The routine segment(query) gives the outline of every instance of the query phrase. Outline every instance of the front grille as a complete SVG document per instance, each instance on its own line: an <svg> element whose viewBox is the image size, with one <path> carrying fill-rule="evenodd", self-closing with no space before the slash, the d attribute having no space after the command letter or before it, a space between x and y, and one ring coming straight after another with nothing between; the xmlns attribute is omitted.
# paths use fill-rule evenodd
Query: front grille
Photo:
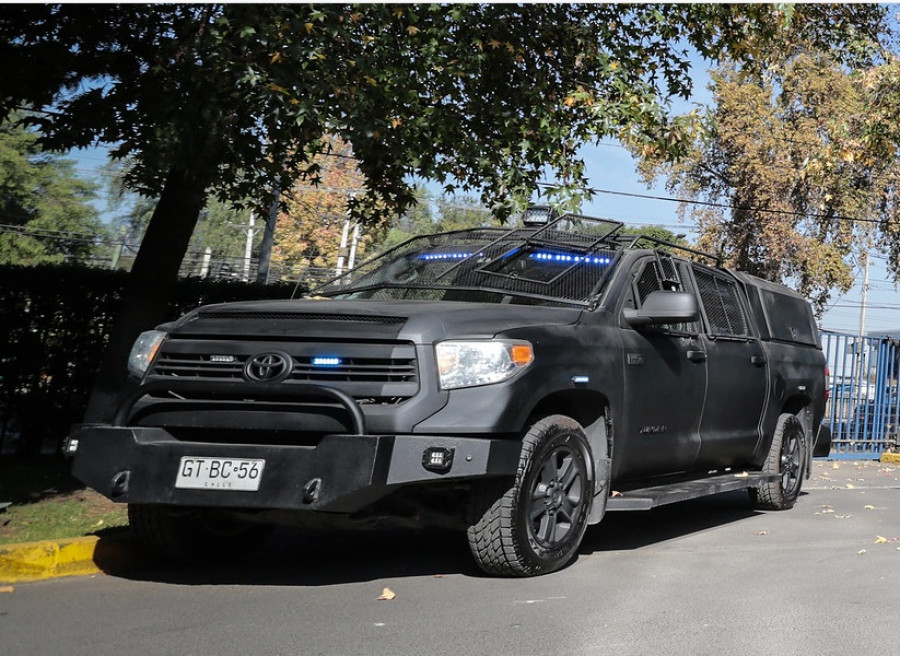
<svg viewBox="0 0 900 656"><path fill-rule="evenodd" d="M339 365L324 367L315 366L311 358L307 357L295 362L290 377L295 380L330 382L340 381L391 382L414 382L416 378L416 364L414 359L404 359L348 358Z"/></svg>
<svg viewBox="0 0 900 656"><path fill-rule="evenodd" d="M177 376L203 378L241 379L246 358L232 356L234 360L230 362L211 359L221 357L219 354L188 354L168 353L164 352L159 355L153 365L152 374L160 376Z"/></svg>
<svg viewBox="0 0 900 656"><path fill-rule="evenodd" d="M341 389L357 399L390 399L394 401L411 397L418 391L418 370L415 347L411 343L401 342L350 343L340 342L279 342L192 340L169 339L154 362L150 372L151 378L175 378L216 381L245 381L245 365L256 355L273 351L289 355L292 362L291 371L283 381L272 384L317 383Z"/></svg>

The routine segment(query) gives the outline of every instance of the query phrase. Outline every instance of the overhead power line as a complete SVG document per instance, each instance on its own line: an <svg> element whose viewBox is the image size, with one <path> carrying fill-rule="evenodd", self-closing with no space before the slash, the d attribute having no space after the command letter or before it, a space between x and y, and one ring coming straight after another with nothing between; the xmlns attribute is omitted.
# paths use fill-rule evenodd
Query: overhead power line
<svg viewBox="0 0 900 656"><path fill-rule="evenodd" d="M740 206L723 203L717 203L709 201L682 199L671 197L610 190L591 187L582 187L586 191L596 194L602 194L651 200L663 201L733 210L750 211L755 212L793 216L801 218L818 218L858 223L881 224L880 219L870 219L849 217L840 215L829 215L817 213L806 214L794 211L747 206ZM540 182L539 186L547 188L559 188L563 185Z"/></svg>

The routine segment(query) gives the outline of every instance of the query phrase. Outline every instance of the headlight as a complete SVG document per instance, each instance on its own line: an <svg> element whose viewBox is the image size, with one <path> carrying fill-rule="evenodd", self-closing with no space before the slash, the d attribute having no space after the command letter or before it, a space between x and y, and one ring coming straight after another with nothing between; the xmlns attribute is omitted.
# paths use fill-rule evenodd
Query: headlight
<svg viewBox="0 0 900 656"><path fill-rule="evenodd" d="M441 388L448 389L477 386L500 382L510 378L528 366L534 358L532 345L525 341L502 340L466 341L453 340L439 343L435 346Z"/></svg>
<svg viewBox="0 0 900 656"><path fill-rule="evenodd" d="M152 330L141 333L135 342L131 350L128 360L128 371L133 375L140 378L144 376L157 353L160 346L167 335L164 331Z"/></svg>

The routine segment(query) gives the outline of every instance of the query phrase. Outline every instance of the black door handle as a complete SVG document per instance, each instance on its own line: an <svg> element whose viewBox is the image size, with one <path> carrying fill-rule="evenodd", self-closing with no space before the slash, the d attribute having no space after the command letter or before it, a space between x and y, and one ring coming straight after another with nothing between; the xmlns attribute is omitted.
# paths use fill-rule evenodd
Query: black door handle
<svg viewBox="0 0 900 656"><path fill-rule="evenodd" d="M705 362L708 356L705 351L695 350L688 350L686 353L688 359L692 362L698 363Z"/></svg>
<svg viewBox="0 0 900 656"><path fill-rule="evenodd" d="M767 361L764 355L753 355L750 360L751 364L755 366L760 367L766 364Z"/></svg>

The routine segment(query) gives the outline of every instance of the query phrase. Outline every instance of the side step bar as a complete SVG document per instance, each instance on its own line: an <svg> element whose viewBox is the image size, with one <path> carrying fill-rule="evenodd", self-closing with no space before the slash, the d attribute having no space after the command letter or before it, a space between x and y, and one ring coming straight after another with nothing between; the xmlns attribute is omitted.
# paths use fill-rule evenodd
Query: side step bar
<svg viewBox="0 0 900 656"><path fill-rule="evenodd" d="M743 472L718 475L632 490L620 494L614 493L607 501L607 511L632 511L649 510L655 507L725 492L758 487L761 483L779 478L780 474L756 472Z"/></svg>

